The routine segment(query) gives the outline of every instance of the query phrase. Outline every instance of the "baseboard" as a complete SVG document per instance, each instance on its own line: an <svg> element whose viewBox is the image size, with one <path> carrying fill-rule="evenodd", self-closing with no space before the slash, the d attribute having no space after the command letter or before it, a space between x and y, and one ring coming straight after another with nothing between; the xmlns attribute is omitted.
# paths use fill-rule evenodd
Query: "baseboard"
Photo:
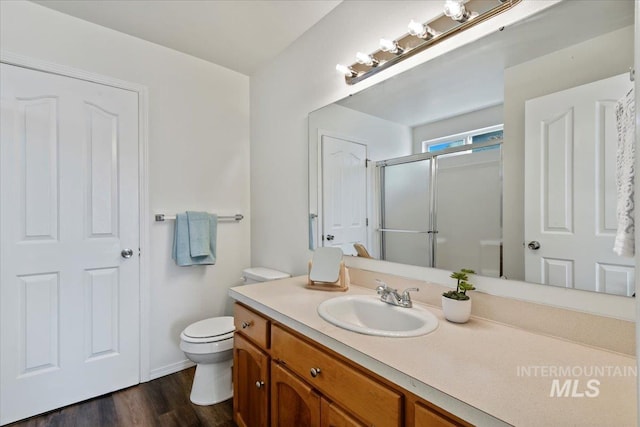
<svg viewBox="0 0 640 427"><path fill-rule="evenodd" d="M155 369L151 370L149 377L149 380L153 380L191 367L196 365L192 361L185 359L185 360L168 365Z"/></svg>

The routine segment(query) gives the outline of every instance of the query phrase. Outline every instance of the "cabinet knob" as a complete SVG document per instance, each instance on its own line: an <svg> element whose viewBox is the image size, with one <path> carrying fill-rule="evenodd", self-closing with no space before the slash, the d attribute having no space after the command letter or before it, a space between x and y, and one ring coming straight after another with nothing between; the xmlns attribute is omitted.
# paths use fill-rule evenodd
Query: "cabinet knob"
<svg viewBox="0 0 640 427"><path fill-rule="evenodd" d="M251 326L254 323L251 321L243 321L241 325L242 329L245 329Z"/></svg>
<svg viewBox="0 0 640 427"><path fill-rule="evenodd" d="M311 368L310 371L310 375L314 378L316 378L321 373L321 369L319 368Z"/></svg>
<svg viewBox="0 0 640 427"><path fill-rule="evenodd" d="M256 381L256 383L255 384L258 389L261 389L264 385L265 383L262 381Z"/></svg>

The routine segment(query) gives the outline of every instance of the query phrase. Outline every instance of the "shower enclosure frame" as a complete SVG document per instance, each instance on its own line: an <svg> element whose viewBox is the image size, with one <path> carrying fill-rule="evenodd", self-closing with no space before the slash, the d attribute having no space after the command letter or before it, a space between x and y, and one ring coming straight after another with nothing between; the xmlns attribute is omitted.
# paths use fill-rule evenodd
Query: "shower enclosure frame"
<svg viewBox="0 0 640 427"><path fill-rule="evenodd" d="M380 234L380 255L382 260L386 260L385 232L398 233L427 234L429 252L428 267L437 267L436 260L437 253L436 249L437 225L437 174L438 170L437 161L438 157L446 155L498 146L500 150L500 165L499 170L500 192L500 207L503 201L503 155L502 148L503 138L476 143L463 145L432 152L427 152L378 161L376 163L380 197L380 226L377 230ZM429 160L429 207L428 230L415 230L391 228L385 228L385 167L411 163ZM503 271L502 252L500 258L500 277ZM501 207L500 212L500 227L502 228L503 220Z"/></svg>

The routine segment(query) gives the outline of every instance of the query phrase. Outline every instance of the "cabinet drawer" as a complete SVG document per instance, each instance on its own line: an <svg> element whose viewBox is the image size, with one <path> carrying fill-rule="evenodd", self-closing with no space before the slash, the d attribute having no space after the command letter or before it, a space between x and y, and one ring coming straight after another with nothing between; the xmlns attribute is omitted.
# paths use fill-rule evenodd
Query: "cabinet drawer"
<svg viewBox="0 0 640 427"><path fill-rule="evenodd" d="M273 326L271 331L272 337L272 358L282 363L332 400L347 407L349 411L369 424L376 427L387 426L400 426L402 421L402 396L398 393L349 365L327 354L322 350L312 345L277 326Z"/></svg>
<svg viewBox="0 0 640 427"><path fill-rule="evenodd" d="M234 323L236 330L246 336L263 349L269 349L269 328L270 322L265 318L251 310L237 303L234 306Z"/></svg>

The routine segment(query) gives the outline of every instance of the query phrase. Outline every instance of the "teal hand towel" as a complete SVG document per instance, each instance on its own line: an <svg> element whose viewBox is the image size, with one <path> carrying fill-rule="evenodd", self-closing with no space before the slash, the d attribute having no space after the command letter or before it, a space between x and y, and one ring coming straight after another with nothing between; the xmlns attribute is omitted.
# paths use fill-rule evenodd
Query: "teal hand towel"
<svg viewBox="0 0 640 427"><path fill-rule="evenodd" d="M211 264L215 264L216 258L216 248L217 232L217 228L218 218L216 214L208 214L209 220L209 232L210 252L208 256L211 260Z"/></svg>
<svg viewBox="0 0 640 427"><path fill-rule="evenodd" d="M209 251L207 255L192 257L191 252L189 238L189 227L187 213L176 215L172 253L172 257L178 266L205 265L215 265L216 257L217 221L217 215L213 214L207 214L209 222Z"/></svg>
<svg viewBox="0 0 640 427"><path fill-rule="evenodd" d="M187 211L186 213L188 222L189 242L190 256L193 257L208 256L210 253L210 227L209 214L205 212L199 212Z"/></svg>

